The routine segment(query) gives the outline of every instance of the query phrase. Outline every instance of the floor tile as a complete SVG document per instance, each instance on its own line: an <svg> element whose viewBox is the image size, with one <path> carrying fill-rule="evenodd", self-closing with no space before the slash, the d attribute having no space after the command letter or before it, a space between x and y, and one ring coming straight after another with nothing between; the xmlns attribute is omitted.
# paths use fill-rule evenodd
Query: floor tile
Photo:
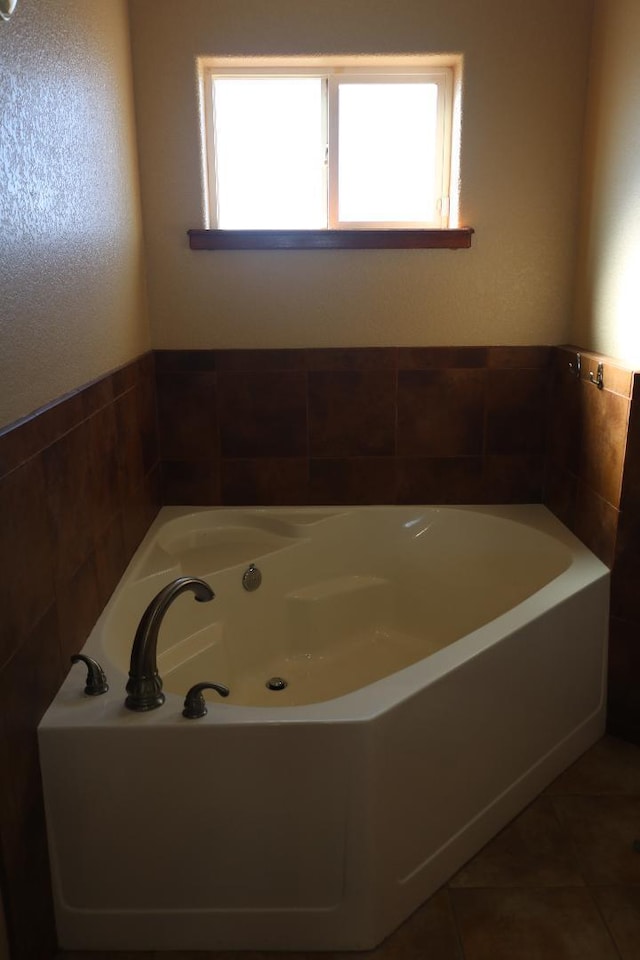
<svg viewBox="0 0 640 960"><path fill-rule="evenodd" d="M606 735L548 787L546 793L557 795L579 794L586 795L598 795L615 794L633 796L640 796L640 747Z"/></svg>
<svg viewBox="0 0 640 960"><path fill-rule="evenodd" d="M154 960L155 956L154 952L144 951L62 951L57 954L56 960ZM171 953L163 953L164 960L171 960ZM195 959L196 955L191 955Z"/></svg>
<svg viewBox="0 0 640 960"><path fill-rule="evenodd" d="M540 886L544 887L579 886L584 884L566 833L558 821L550 798L541 798L532 804L488 844L458 872L451 882L451 887L499 887Z"/></svg>
<svg viewBox="0 0 640 960"><path fill-rule="evenodd" d="M640 955L640 887L594 887L591 891L623 960L637 960Z"/></svg>
<svg viewBox="0 0 640 960"><path fill-rule="evenodd" d="M458 889L450 891L459 926L465 960L570 960L619 960L618 953L599 913L586 888L558 888L554 889Z"/></svg>
<svg viewBox="0 0 640 960"><path fill-rule="evenodd" d="M442 888L421 907L375 950L364 953L333 953L334 960L353 960L354 956L376 960L414 960L421 957L430 960L463 960L456 931L448 892ZM309 958L315 958L316 954L309 954Z"/></svg>
<svg viewBox="0 0 640 960"><path fill-rule="evenodd" d="M319 952L314 955L296 952L275 952L243 951L205 950L203 951L156 951L152 956L154 960L299 960L312 956L317 960L329 960L331 954ZM113 960L119 960L118 956L114 956Z"/></svg>
<svg viewBox="0 0 640 960"><path fill-rule="evenodd" d="M576 858L586 883L592 885L640 884L640 853L635 851L633 845L635 840L640 838L640 798L609 796L568 796L554 798L553 803L557 814L570 835Z"/></svg>
<svg viewBox="0 0 640 960"><path fill-rule="evenodd" d="M267 957L273 960L286 960L293 960L307 955L296 953L279 953L275 952L265 953L250 951L157 951L152 954L152 960L262 960ZM321 960L330 956L327 954L317 953L317 960ZM114 955L113 960L119 960L119 955ZM132 960L136 960L136 956L132 956ZM106 960L112 960L111 956Z"/></svg>

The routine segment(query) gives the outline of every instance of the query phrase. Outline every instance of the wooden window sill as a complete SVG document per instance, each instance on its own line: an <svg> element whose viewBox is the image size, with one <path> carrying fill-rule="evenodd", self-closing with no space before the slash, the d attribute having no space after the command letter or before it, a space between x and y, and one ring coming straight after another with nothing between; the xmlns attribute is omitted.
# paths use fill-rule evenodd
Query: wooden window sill
<svg viewBox="0 0 640 960"><path fill-rule="evenodd" d="M312 249L465 249L471 247L472 227L453 229L329 230L214 230L192 229L188 231L190 249L195 250Z"/></svg>

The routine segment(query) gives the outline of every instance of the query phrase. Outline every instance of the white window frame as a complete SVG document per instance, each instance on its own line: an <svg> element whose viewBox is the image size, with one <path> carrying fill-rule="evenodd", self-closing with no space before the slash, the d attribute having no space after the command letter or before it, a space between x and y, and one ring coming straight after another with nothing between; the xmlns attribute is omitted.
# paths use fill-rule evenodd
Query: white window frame
<svg viewBox="0 0 640 960"><path fill-rule="evenodd" d="M213 80L218 77L297 77L314 76L322 79L324 92L322 116L326 146L327 230L448 229L451 225L451 189L454 160L452 150L454 115L456 111L456 61L442 57L414 57L394 58L378 56L369 59L362 57L338 58L200 58L199 65L201 100L201 120L203 139L203 168L205 187L205 216L207 229L218 229L217 210L217 186ZM437 139L435 157L438 209L433 221L367 222L340 221L338 215L339 192L338 171L338 92L341 84L356 83L390 83L395 82L427 82L437 85Z"/></svg>

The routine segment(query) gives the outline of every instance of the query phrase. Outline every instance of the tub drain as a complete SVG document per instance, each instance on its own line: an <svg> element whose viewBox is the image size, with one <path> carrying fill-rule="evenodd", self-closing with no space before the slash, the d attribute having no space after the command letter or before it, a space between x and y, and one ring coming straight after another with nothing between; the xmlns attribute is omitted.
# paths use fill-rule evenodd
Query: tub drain
<svg viewBox="0 0 640 960"><path fill-rule="evenodd" d="M266 687L270 690L277 691L285 689L287 686L287 681L280 677L271 677L266 683Z"/></svg>

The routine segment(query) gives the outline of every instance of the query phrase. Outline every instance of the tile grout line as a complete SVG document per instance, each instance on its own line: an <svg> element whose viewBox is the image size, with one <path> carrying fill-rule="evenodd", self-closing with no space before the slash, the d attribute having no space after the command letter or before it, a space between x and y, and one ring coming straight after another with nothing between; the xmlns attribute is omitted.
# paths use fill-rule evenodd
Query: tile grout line
<svg viewBox="0 0 640 960"><path fill-rule="evenodd" d="M560 799L564 796L571 796L571 794L562 794L554 795L547 795L554 819L570 849L579 874L585 886L588 885L570 832L562 817L558 811L556 804L556 800ZM582 793L577 793L573 796L586 796Z"/></svg>
<svg viewBox="0 0 640 960"><path fill-rule="evenodd" d="M593 903L597 913L600 918L607 933L619 960L626 960L619 947L613 932L610 927L598 902L597 898L593 894L592 889L587 883L586 890L591 901Z"/></svg>
<svg viewBox="0 0 640 960"><path fill-rule="evenodd" d="M449 883L448 881L445 888L455 935L456 942L458 949L460 960L466 960L466 956L458 917Z"/></svg>

